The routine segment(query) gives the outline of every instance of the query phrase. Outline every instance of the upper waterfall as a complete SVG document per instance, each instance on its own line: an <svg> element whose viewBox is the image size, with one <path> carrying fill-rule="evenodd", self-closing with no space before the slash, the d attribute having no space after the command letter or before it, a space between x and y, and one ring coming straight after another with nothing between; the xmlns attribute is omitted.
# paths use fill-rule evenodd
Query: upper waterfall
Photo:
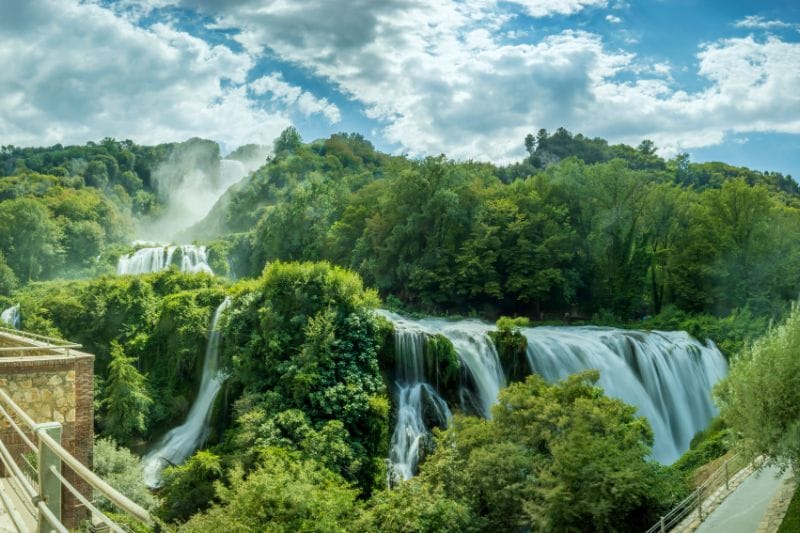
<svg viewBox="0 0 800 533"><path fill-rule="evenodd" d="M529 369L552 382L582 370L595 369L600 371L600 385L608 395L622 400L638 408L638 412L649 420L654 432L653 458L665 464L673 462L687 449L694 434L705 428L717 411L710 396L711 387L727 373L727 364L722 354L711 341L705 346L684 332L651 332L595 327L564 327L523 327L521 332L527 340L527 361ZM487 417L500 389L506 386L505 374L489 334L496 326L477 320L450 321L436 318L413 320L381 309L378 313L393 322L395 329L396 386L398 415L391 444L391 459L396 475L409 477L419 458L418 442L429 426L418 429L428 410L443 415L426 421L443 426L449 416L449 410L437 390L432 376L425 376L424 345L426 338L438 334L444 335L454 346L462 369L459 390L460 408ZM415 387L420 391L412 395L410 390Z"/></svg>
<svg viewBox="0 0 800 533"><path fill-rule="evenodd" d="M176 259L180 257L180 263L176 265L184 272L205 272L214 274L208 263L207 251L205 246L185 245L160 245L141 248L133 253L121 256L118 261L117 274L121 275L130 274L134 275L161 271L165 270L175 263Z"/></svg>

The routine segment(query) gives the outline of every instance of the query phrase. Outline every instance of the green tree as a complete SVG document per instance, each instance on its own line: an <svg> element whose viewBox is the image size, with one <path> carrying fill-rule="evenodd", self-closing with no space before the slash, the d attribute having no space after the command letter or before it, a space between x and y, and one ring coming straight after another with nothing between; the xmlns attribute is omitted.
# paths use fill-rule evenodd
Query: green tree
<svg viewBox="0 0 800 533"><path fill-rule="evenodd" d="M102 425L105 433L121 442L127 442L137 433L142 433L146 430L149 410L153 402L148 393L145 376L139 373L133 364L137 359L125 355L122 345L113 340L111 344L110 361L108 368L108 376L105 383L104 391L106 395L101 404L104 410L102 417Z"/></svg>
<svg viewBox="0 0 800 533"><path fill-rule="evenodd" d="M772 328L750 346L742 350L732 361L729 375L718 385L715 391L720 404L722 416L735 433L741 436L739 445L749 457L764 455L771 461L784 468L791 466L795 469L800 468L800 356L800 307L795 303L786 321Z"/></svg>
<svg viewBox="0 0 800 533"><path fill-rule="evenodd" d="M438 435L436 450L421 467L421 479L455 500L467 503L479 519L477 523L483 531L513 530L523 528L550 531L592 530L597 531L639 531L657 516L658 509L670 503L670 493L676 492L674 482L661 467L648 459L652 442L652 433L646 420L635 415L635 408L605 396L595 384L599 373L592 371L572 376L557 384L548 384L539 376L529 376L525 382L513 384L501 392L490 421L457 415L448 429Z"/></svg>
<svg viewBox="0 0 800 533"><path fill-rule="evenodd" d="M148 510L152 510L157 503L155 498L143 481L143 466L139 457L126 448L119 446L114 440L107 438L95 438L93 450L93 471L106 481L113 487L132 500ZM109 511L117 511L116 506L97 492L96 497L100 508Z"/></svg>
<svg viewBox="0 0 800 533"><path fill-rule="evenodd" d="M0 203L0 247L5 253L6 261L19 279L27 281L39 279L49 273L59 271L63 252L60 245L62 234L61 230L50 217L50 213L42 203L32 198L21 198Z"/></svg>
<svg viewBox="0 0 800 533"><path fill-rule="evenodd" d="M207 450L201 450L192 455L183 465L169 466L163 470L161 481L162 485L158 493L161 501L157 511L158 516L167 522L183 522L187 520L193 515L207 509L214 503L219 503L216 497L215 482L223 478L223 470L221 458L217 455Z"/></svg>
<svg viewBox="0 0 800 533"><path fill-rule="evenodd" d="M467 505L449 498L439 491L435 491L417 478L401 483L389 490L382 491L373 496L366 504L366 509L356 524L356 530L369 532L422 533L456 533L476 531L476 518Z"/></svg>
<svg viewBox="0 0 800 533"><path fill-rule="evenodd" d="M261 465L246 477L241 470L233 470L228 488L218 483L217 488L220 502L203 514L195 516L180 529L184 531L289 532L307 531L326 532L345 532L353 530L351 525L357 514L356 491L351 488L338 476L313 461L303 460L283 450L272 448L264 451Z"/></svg>

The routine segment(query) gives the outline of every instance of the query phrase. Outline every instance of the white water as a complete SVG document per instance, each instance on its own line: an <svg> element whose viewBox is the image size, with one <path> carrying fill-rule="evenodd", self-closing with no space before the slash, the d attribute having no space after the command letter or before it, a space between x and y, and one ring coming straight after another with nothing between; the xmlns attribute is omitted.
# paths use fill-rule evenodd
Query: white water
<svg viewBox="0 0 800 533"><path fill-rule="evenodd" d="M445 427L452 415L445 401L430 384L425 383L424 348L429 333L395 316L395 346L396 358L397 420L391 439L389 485L396 479L409 480L415 473L420 455L420 449L429 432L424 418L427 411L437 426Z"/></svg>
<svg viewBox="0 0 800 533"><path fill-rule="evenodd" d="M390 445L390 461L394 476L407 480L414 475L419 458L420 444L430 433L425 421L430 421L439 426L445 426L452 415L445 401L428 381L425 375L424 348L427 337L440 333L447 337L455 347L462 367L475 387L461 387L462 407L470 407L486 417L491 417L491 405L495 402L499 391L506 383L495 347L486 333L494 327L478 321L451 322L440 319L410 320L391 312L380 310L380 314L392 321L395 327L395 352L397 371L397 418Z"/></svg>
<svg viewBox="0 0 800 533"><path fill-rule="evenodd" d="M158 487L160 480L160 473L165 466L182 464L204 441L209 434L209 419L214 401L226 377L218 369L220 337L218 322L222 313L231 303L227 297L215 311L210 326L204 361L200 388L197 396L183 424L170 430L143 458L145 483L151 487Z"/></svg>
<svg viewBox="0 0 800 533"><path fill-rule="evenodd" d="M713 385L727 373L726 360L712 342L705 346L684 332L645 332L592 327L543 327L522 329L528 341L527 356L531 369L549 381L556 381L576 372L591 368L600 370L599 384L609 396L617 398L637 407L640 414L647 418L654 432L653 458L665 464L673 463L687 449L694 435L706 427L717 411L709 394Z"/></svg>
<svg viewBox="0 0 800 533"><path fill-rule="evenodd" d="M172 245L160 245L142 248L131 254L121 256L118 261L117 275L135 275L154 272L158 272L168 269L173 263L176 250L180 249L181 255L180 270L184 272L204 272L214 274L208 263L206 246L182 245L178 246Z"/></svg>
<svg viewBox="0 0 800 533"><path fill-rule="evenodd" d="M19 304L18 304L4 310L0 316L0 321L11 327L15 329L19 329L21 320L20 319L20 308Z"/></svg>
<svg viewBox="0 0 800 533"><path fill-rule="evenodd" d="M600 369L600 384L607 394L637 407L639 413L648 419L654 431L653 458L665 464L673 462L687 449L694 434L706 427L716 412L710 393L712 386L727 373L727 362L712 342L704 346L684 332L644 332L592 327L540 327L521 330L528 341L527 359L531 369L552 383L580 370ZM448 408L431 383L433 377L424 375L424 343L427 336L441 333L452 342L462 365L461 408L488 417L500 391L506 384L497 353L487 333L495 329L494 325L474 320L448 321L441 319L411 320L387 311L378 311L396 326L395 348L397 363L398 416L391 443L390 461L397 476L407 478L414 474L419 458L419 441L429 432L424 415L428 405L436 405L434 412L444 412L438 402ZM420 392L411 394L415 386ZM433 416L433 424L441 425Z"/></svg>

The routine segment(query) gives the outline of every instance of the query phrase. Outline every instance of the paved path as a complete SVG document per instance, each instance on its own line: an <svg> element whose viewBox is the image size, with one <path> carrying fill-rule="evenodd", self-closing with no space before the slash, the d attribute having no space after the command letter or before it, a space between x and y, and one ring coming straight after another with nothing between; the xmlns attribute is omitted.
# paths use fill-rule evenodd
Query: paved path
<svg viewBox="0 0 800 533"><path fill-rule="evenodd" d="M776 479L777 469L773 467L769 467L750 476L710 514L695 532L700 533L755 533L759 526L776 491L782 486L784 481L790 474L786 473L782 478Z"/></svg>

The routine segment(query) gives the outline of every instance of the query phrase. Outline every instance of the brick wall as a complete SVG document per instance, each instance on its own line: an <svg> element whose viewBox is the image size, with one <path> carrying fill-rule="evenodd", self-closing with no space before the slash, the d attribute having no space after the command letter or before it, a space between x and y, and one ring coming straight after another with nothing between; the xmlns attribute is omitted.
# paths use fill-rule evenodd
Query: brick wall
<svg viewBox="0 0 800 533"><path fill-rule="evenodd" d="M9 356L7 352L0 352L0 388L4 389L14 401L33 418L36 423L56 421L63 425L62 446L84 464L92 468L93 422L93 372L94 356L70 349L69 355L58 354L52 351L28 352L21 356ZM65 487L62 491L62 520L67 527L73 528L88 516L80 502ZM4 422L0 426L0 437L16 458L30 449L25 445L13 429ZM74 474L68 467L64 466L61 472L81 493L91 499L91 488ZM9 344L0 333L0 346Z"/></svg>

